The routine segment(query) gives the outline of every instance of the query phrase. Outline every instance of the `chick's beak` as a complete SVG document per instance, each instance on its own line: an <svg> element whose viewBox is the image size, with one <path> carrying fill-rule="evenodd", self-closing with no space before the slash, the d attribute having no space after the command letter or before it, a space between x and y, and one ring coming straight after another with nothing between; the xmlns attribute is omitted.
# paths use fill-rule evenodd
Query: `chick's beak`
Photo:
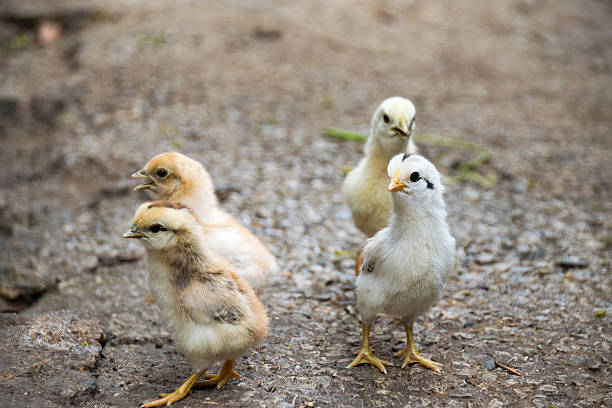
<svg viewBox="0 0 612 408"><path fill-rule="evenodd" d="M393 192L399 191L407 187L409 187L401 181L399 175L399 170L397 170L391 179L389 186L387 187L388 191Z"/></svg>
<svg viewBox="0 0 612 408"><path fill-rule="evenodd" d="M142 169L136 172L131 175L132 178L145 178L149 179L149 180L134 187L134 190L137 190L150 189L154 186L154 182L149 177L146 173L147 173L145 168Z"/></svg>
<svg viewBox="0 0 612 408"><path fill-rule="evenodd" d="M405 137L409 136L410 129L407 121L404 115L402 114L399 121L398 126L396 126L391 130L393 130L397 133L396 134L400 136Z"/></svg>
<svg viewBox="0 0 612 408"><path fill-rule="evenodd" d="M131 228L125 232L122 237L125 238L143 238L144 236L145 235L140 232L136 231L135 232L133 228Z"/></svg>
<svg viewBox="0 0 612 408"><path fill-rule="evenodd" d="M131 176L131 178L147 178L146 171L146 169L144 168L138 171L133 173Z"/></svg>

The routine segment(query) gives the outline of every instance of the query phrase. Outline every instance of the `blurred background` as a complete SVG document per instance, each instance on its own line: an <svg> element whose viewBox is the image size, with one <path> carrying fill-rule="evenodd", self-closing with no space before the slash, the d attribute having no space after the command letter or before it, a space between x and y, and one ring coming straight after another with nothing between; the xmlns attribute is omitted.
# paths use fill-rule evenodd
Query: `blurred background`
<svg viewBox="0 0 612 408"><path fill-rule="evenodd" d="M190 368L174 347L156 306L149 301L142 248L121 238L144 195L131 191L135 183L128 177L157 153L177 150L203 162L214 180L223 207L259 236L277 257L283 271L263 296L274 327L266 345L237 363L243 378L220 390L200 390L175 406L199 406L212 403L240 406L612 406L610 367L612 295L609 265L611 252L612 4L606 0L562 1L557 0L459 1L391 0L233 1L3 0L0 4L0 307L0 390L11 406L133 406L179 384ZM458 246L457 268L440 303L416 323L416 338L424 353L445 364L442 377L419 368L392 369L386 378L370 367L345 370L360 342L352 272L354 251L365 239L353 224L339 191L345 166L355 166L362 154L363 144L329 138L322 130L330 125L367 134L371 116L381 100L396 95L411 98L417 109L417 131L471 142L490 152L490 160L474 170L489 182L461 181L447 186L449 221ZM373 348L386 360L404 344L403 329L389 319L381 319L373 332ZM461 163L473 158L474 152L423 144L419 148L448 176L456 175ZM495 360L520 370L521 377L495 366Z"/></svg>

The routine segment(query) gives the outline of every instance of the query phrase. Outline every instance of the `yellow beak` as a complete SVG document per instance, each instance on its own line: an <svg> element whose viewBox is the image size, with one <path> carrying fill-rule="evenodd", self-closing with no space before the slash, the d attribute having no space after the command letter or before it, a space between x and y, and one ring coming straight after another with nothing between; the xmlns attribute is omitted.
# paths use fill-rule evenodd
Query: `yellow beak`
<svg viewBox="0 0 612 408"><path fill-rule="evenodd" d="M131 229L124 233L122 237L125 238L143 238L144 236L145 235L140 232L134 231Z"/></svg>
<svg viewBox="0 0 612 408"><path fill-rule="evenodd" d="M406 119L404 115L402 114L400 118L400 127L405 134L408 135L410 130Z"/></svg>
<svg viewBox="0 0 612 408"><path fill-rule="evenodd" d="M402 114L399 121L398 125L391 129L396 132L397 136L398 135L405 138L409 136L409 132L410 130L408 124L404 115Z"/></svg>
<svg viewBox="0 0 612 408"><path fill-rule="evenodd" d="M136 190L151 189L155 184L153 180L149 179L149 180L134 187L134 190ZM149 176L145 173L147 173L145 168L142 169L136 172L131 175L132 178L149 178Z"/></svg>
<svg viewBox="0 0 612 408"><path fill-rule="evenodd" d="M391 179L389 186L387 187L388 191L393 192L399 191L408 186L401 181L399 175L399 168L395 173Z"/></svg>
<svg viewBox="0 0 612 408"><path fill-rule="evenodd" d="M142 183L134 187L133 190L139 190L150 189L155 185L153 181L148 181L144 183Z"/></svg>
<svg viewBox="0 0 612 408"><path fill-rule="evenodd" d="M136 172L134 172L131 176L131 178L145 178L149 177L146 174L146 169L144 168Z"/></svg>

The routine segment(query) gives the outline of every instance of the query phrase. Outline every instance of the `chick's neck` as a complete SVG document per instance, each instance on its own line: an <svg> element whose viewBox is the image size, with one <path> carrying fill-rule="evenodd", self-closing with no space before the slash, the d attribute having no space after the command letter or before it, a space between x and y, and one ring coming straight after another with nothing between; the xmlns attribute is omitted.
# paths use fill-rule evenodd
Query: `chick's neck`
<svg viewBox="0 0 612 408"><path fill-rule="evenodd" d="M171 195L171 200L179 202L193 209L200 220L204 222L208 220L214 220L220 216L221 211L218 207L218 200L212 188L197 187L188 185L180 191L176 191Z"/></svg>
<svg viewBox="0 0 612 408"><path fill-rule="evenodd" d="M444 225L447 213L441 197L437 195L425 198L412 196L402 196L403 192L397 192L392 194L393 204L392 219L389 224L399 233L403 233L407 230L419 229L425 231L432 231L438 228L439 226Z"/></svg>
<svg viewBox="0 0 612 408"><path fill-rule="evenodd" d="M366 160L371 167L380 168L384 169L386 175L386 169L389 162L395 155L407 151L409 139L404 139L397 137L389 142L391 143L383 144L378 136L369 137L365 147Z"/></svg>
<svg viewBox="0 0 612 408"><path fill-rule="evenodd" d="M160 279L166 280L179 290L185 288L194 280L201 280L206 276L223 272L221 268L217 266L222 265L216 260L204 241L198 237L201 234L183 231L172 246L163 250L149 250L149 257L166 266L165 270L168 271L165 277L157 275Z"/></svg>

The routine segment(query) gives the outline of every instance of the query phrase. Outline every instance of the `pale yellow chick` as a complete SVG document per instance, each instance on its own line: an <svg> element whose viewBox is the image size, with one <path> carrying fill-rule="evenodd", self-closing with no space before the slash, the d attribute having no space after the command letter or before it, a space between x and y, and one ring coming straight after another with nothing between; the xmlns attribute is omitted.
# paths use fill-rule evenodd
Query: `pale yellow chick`
<svg viewBox="0 0 612 408"><path fill-rule="evenodd" d="M147 180L137 186L134 190L146 190L153 199L180 202L193 209L203 226L202 230L209 246L223 258L228 260L237 274L246 280L259 293L266 285L268 277L278 272L278 267L274 257L257 237L239 223L229 214L220 209L209 174L199 162L179 153L169 152L157 155L148 162L145 167L131 176L135 178L143 178Z"/></svg>
<svg viewBox="0 0 612 408"><path fill-rule="evenodd" d="M150 288L170 328L177 347L193 365L193 372L182 385L170 394L162 394L162 398L142 405L148 407L171 404L184 398L194 386L216 385L219 389L232 377L241 378L233 370L234 361L243 355L251 348L263 342L268 330L268 319L263 306L253 291L245 281L233 272L229 264L214 252L203 237L203 229L192 210L178 203L159 201L141 205L136 213L131 228L124 234L125 238L138 239L146 249L148 277ZM197 382L209 366L218 361L225 361L220 374L208 376L209 380Z"/></svg>
<svg viewBox="0 0 612 408"><path fill-rule="evenodd" d="M391 197L386 188L388 183L387 165L392 157L399 153L416 153L416 147L412 141L415 125L415 108L410 100L400 97L391 97L382 102L372 117L370 134L365 147L365 155L354 169L347 175L342 188L343 195L351 210L355 226L369 238L387 225L393 204Z"/></svg>

